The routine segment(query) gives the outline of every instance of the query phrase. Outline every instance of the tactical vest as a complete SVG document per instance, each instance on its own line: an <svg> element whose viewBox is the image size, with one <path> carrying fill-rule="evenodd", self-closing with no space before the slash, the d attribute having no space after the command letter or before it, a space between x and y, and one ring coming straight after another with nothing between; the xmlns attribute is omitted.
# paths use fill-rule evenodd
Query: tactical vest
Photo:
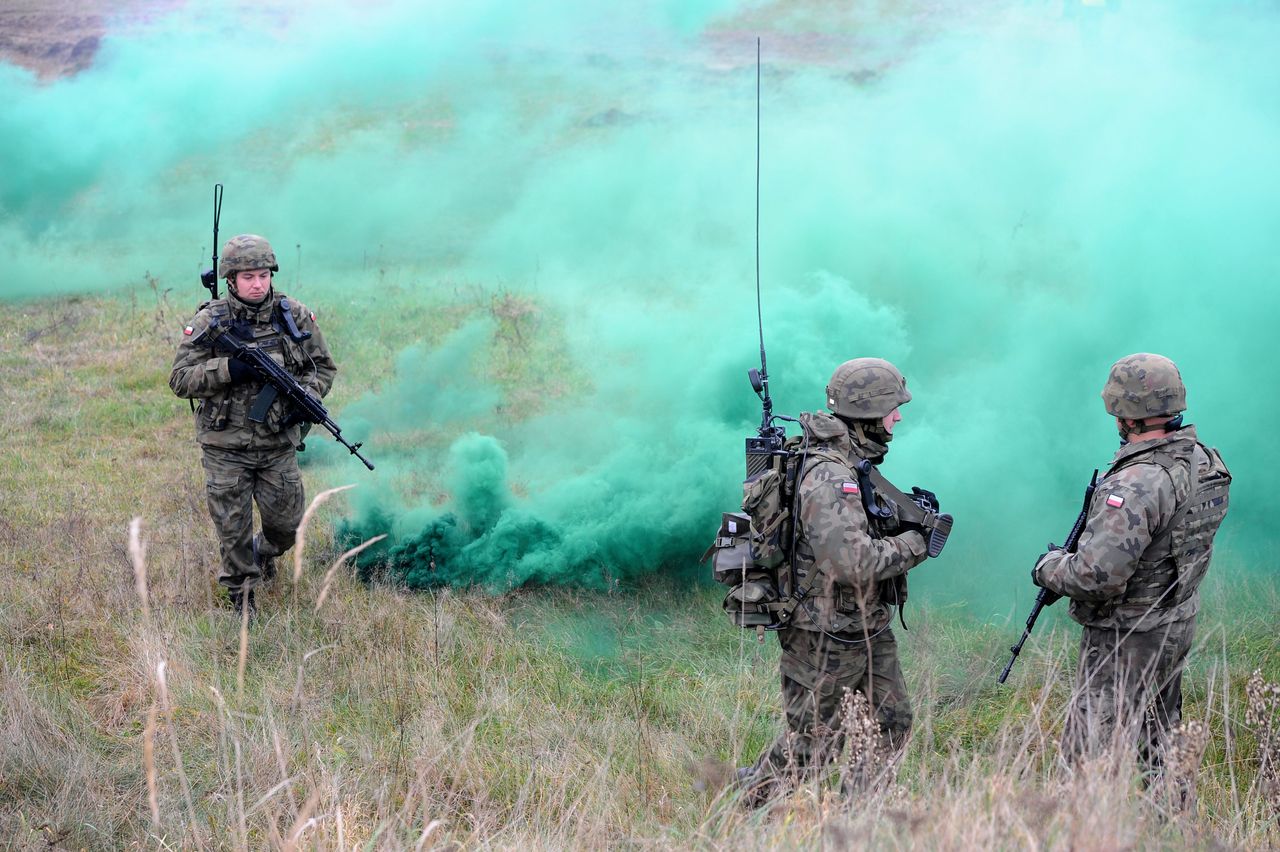
<svg viewBox="0 0 1280 852"><path fill-rule="evenodd" d="M1214 537L1228 510L1231 475L1217 450L1196 442L1191 453L1178 456L1162 448L1126 459L1109 471L1108 476L1135 464L1156 464L1164 469L1174 484L1176 507L1170 521L1157 531L1139 558L1138 565L1122 596L1112 604L1115 609L1172 608L1185 603L1194 596L1209 567Z"/></svg>
<svg viewBox="0 0 1280 852"><path fill-rule="evenodd" d="M202 401L197 408L198 432L222 432L228 429L249 430L264 436L278 435L290 428L286 407L282 399L270 404L267 397L261 397L264 386L261 382L252 381L232 386ZM276 296L271 311L271 322L249 321L240 325L249 329L250 339L238 338L258 347L296 376L305 375L310 366L308 358L301 346L287 334L282 312L289 309L287 297ZM208 311L212 320L228 326L235 320L227 297L206 302L200 309ZM297 438L289 438L290 442L296 443Z"/></svg>

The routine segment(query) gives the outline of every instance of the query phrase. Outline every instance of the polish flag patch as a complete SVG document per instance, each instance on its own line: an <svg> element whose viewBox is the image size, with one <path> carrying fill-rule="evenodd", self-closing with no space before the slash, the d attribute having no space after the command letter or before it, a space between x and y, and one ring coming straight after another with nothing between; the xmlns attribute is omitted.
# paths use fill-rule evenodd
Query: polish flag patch
<svg viewBox="0 0 1280 852"><path fill-rule="evenodd" d="M1107 505L1114 508L1121 508L1124 504L1124 498L1114 494L1107 497L1106 502Z"/></svg>
<svg viewBox="0 0 1280 852"><path fill-rule="evenodd" d="M844 481L841 485L841 492L847 494L856 494L860 493L856 482Z"/></svg>
<svg viewBox="0 0 1280 852"><path fill-rule="evenodd" d="M192 335L194 330L193 326L185 326L183 333L188 336Z"/></svg>
<svg viewBox="0 0 1280 852"><path fill-rule="evenodd" d="M317 322L316 321L316 316L314 312L310 312L310 318L313 323Z"/></svg>

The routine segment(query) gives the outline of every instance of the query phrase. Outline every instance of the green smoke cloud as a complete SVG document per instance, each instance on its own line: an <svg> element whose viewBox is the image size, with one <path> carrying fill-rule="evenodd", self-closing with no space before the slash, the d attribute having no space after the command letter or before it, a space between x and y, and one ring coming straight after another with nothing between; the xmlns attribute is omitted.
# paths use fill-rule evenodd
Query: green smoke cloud
<svg viewBox="0 0 1280 852"><path fill-rule="evenodd" d="M389 461L361 494L347 534L394 533L375 556L413 585L571 582L596 587L659 570L689 570L723 512L737 503L742 441L759 415L743 373L757 358L753 271L756 34L763 36L762 295L777 411L817 408L833 366L859 354L886 356L903 367L915 396L885 469L895 481L935 489L958 523L945 558L916 572L924 594L1003 611L1035 555L1069 526L1089 471L1109 459L1116 437L1097 396L1109 363L1130 351L1161 351L1181 364L1201 436L1221 448L1238 479L1223 541L1233 564L1264 576L1275 556L1274 501L1257 473L1280 461L1265 428L1278 414L1267 367L1276 315L1280 115L1279 12L1263 3L1126 3L1120 8L1070 3L901 4L875 11L714 3L619 11L566 3L549 13L497 3L428 13L398 2L369 13L337 5L269 25L270 51L239 39L226 12L178 13L149 34L107 41L98 66L73 79L41 87L13 69L0 69L0 151L18 176L0 189L4 296L63 292L128 281L147 271L185 282L205 259L208 185L230 174L224 228L265 232L281 246L305 245L304 298L343 316L331 340L389 364L390 379L346 408L351 433L371 439ZM536 336L563 335L564 350L553 358L532 343L518 377L499 375L497 352L511 343L498 325L455 310L460 281L516 292L547 310ZM371 349L381 314L411 305L444 317L413 338ZM577 373L552 393L540 381L567 362ZM106 279L95 256L112 258Z"/></svg>

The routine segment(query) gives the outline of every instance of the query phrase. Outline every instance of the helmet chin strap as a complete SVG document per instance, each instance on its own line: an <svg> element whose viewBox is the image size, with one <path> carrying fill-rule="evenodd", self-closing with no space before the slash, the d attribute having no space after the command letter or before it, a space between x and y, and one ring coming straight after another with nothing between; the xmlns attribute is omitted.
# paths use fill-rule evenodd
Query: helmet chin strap
<svg viewBox="0 0 1280 852"><path fill-rule="evenodd" d="M887 445L892 439L892 433L885 429L882 424L876 421L842 417L838 418L845 423L863 443L877 443Z"/></svg>
<svg viewBox="0 0 1280 852"><path fill-rule="evenodd" d="M1183 415L1179 414L1162 423L1146 424L1133 420L1121 419L1118 429L1121 439L1122 446L1128 444L1130 435L1141 435L1149 432L1162 431L1170 432L1181 428L1183 424Z"/></svg>

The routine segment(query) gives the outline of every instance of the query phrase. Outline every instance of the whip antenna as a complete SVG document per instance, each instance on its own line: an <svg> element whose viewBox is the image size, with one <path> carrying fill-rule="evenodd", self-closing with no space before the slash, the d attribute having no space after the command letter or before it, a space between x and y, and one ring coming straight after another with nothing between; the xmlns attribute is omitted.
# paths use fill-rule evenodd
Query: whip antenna
<svg viewBox="0 0 1280 852"><path fill-rule="evenodd" d="M217 291L218 241L219 226L223 192L223 187L222 183L216 183L214 188L213 226L212 267L201 275L201 281L204 287L208 288L213 299L218 297Z"/></svg>
<svg viewBox="0 0 1280 852"><path fill-rule="evenodd" d="M768 378L766 354L763 333L760 262L760 191L761 169L761 39L757 37L756 148L755 191L755 270L758 325L761 366L756 390L763 402L763 406L761 429L769 428L772 412L772 404L768 389ZM757 384L757 380L753 377L752 381L753 387Z"/></svg>
<svg viewBox="0 0 1280 852"><path fill-rule="evenodd" d="M755 268L758 326L761 365L759 369L751 368L748 372L750 383L762 403L762 417L757 436L746 438L746 463L748 479L758 475L775 463L774 456L782 454L785 437L785 427L773 425L777 419L790 420L791 418L773 415L772 402L769 392L766 354L763 332L763 319L761 293L760 254L760 191L761 169L761 41L758 36L757 43L755 219Z"/></svg>

